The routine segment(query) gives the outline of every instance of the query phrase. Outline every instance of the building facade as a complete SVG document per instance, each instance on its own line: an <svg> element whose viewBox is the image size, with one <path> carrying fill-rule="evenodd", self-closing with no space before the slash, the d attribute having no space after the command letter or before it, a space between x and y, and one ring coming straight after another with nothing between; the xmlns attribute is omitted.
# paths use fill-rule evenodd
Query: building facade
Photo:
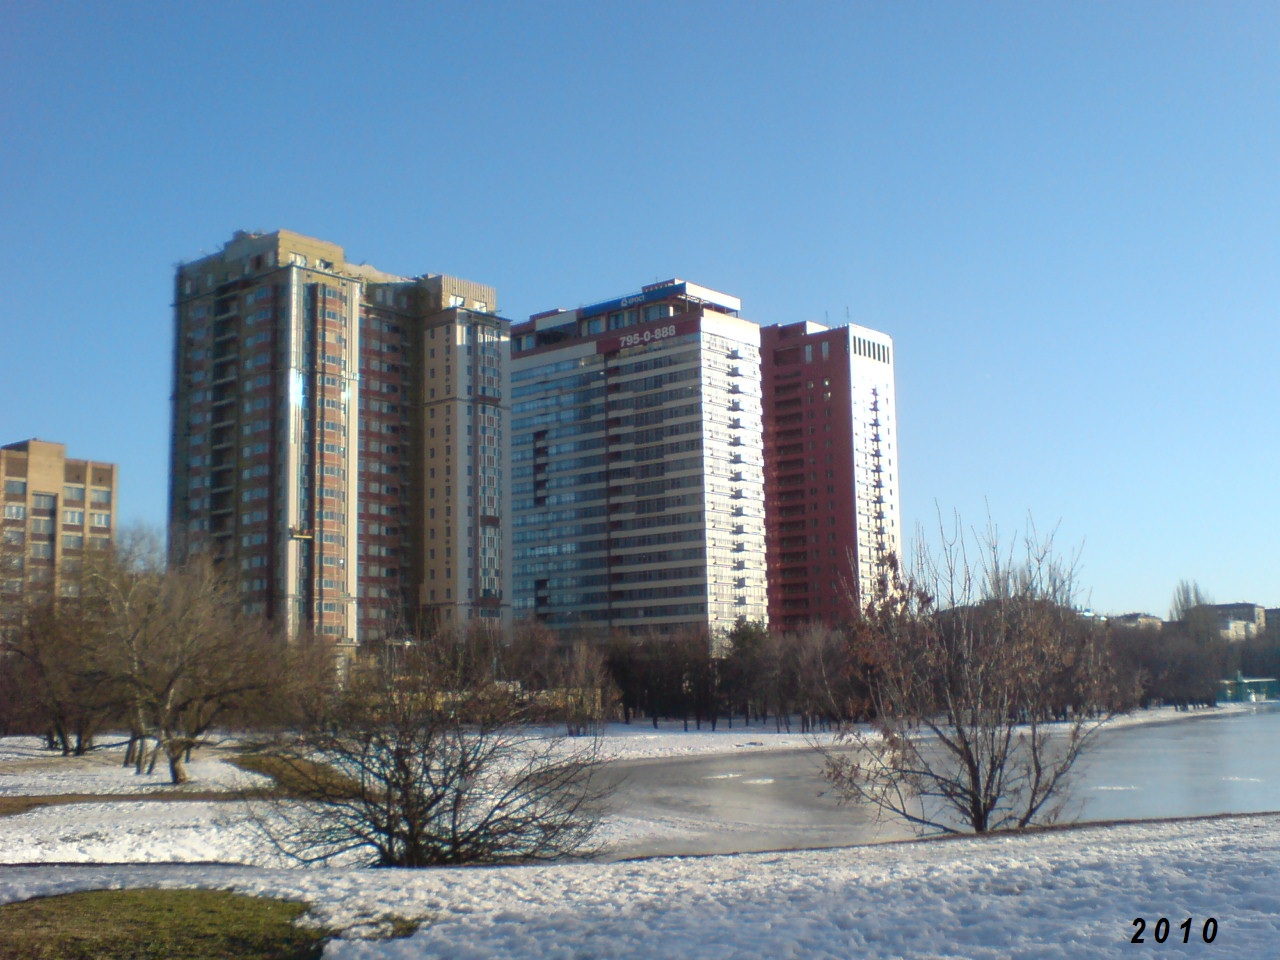
<svg viewBox="0 0 1280 960"><path fill-rule="evenodd" d="M848 620L861 600L872 595L889 555L902 559L893 341L888 335L856 325L829 328L812 322L763 327L761 337L764 410L765 484L770 623L778 629L796 629L811 621L835 624Z"/></svg>
<svg viewBox="0 0 1280 960"><path fill-rule="evenodd" d="M766 616L764 493L759 326L739 317L739 299L677 279L645 286L639 293L573 310L541 313L511 330L511 508L514 614L539 620L560 631L607 629L633 633L693 626L728 628L740 617L762 621Z"/></svg>
<svg viewBox="0 0 1280 960"><path fill-rule="evenodd" d="M1268 626L1267 610L1262 605L1246 602L1208 605L1207 610L1216 622L1219 634L1222 639L1232 642L1240 642L1254 639L1265 634Z"/></svg>
<svg viewBox="0 0 1280 960"><path fill-rule="evenodd" d="M246 609L274 618L289 635L305 628L341 641L389 639L422 621L461 622L479 617L500 620L509 613L505 532L498 509L507 470L501 447L506 418L504 350L510 325L498 315L493 288L441 275L406 278L347 261L341 246L287 231L264 234L237 232L220 252L178 267L175 286L170 505L170 548L177 558L198 550L238 569Z"/></svg>
<svg viewBox="0 0 1280 960"><path fill-rule="evenodd" d="M0 447L0 476L3 482L3 518L0 522L0 587L6 612L16 612L10 602L45 590L57 595L73 595L80 589L76 574L87 550L110 547L116 526L117 467L110 463L67 458L64 444L32 439Z"/></svg>

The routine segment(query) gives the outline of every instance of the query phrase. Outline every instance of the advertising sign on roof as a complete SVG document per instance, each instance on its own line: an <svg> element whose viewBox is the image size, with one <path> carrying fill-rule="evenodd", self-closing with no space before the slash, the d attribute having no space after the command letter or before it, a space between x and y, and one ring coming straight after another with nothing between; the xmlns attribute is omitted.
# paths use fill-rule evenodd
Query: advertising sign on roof
<svg viewBox="0 0 1280 960"><path fill-rule="evenodd" d="M639 305L667 299L674 296L679 296L685 294L686 284L680 283L634 294L580 308L579 315L584 318Z"/></svg>

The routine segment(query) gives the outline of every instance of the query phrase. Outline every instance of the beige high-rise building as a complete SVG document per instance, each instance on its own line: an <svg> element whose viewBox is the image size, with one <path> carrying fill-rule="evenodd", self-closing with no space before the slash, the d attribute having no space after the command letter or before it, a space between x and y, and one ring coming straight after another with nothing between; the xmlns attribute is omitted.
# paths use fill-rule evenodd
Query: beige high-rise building
<svg viewBox="0 0 1280 960"><path fill-rule="evenodd" d="M79 589L76 576L86 550L110 546L116 525L117 466L111 463L67 458L65 444L32 439L0 446L0 477L3 483L3 518L0 522L0 585L5 609L12 611L9 601L44 590L60 595L72 595Z"/></svg>
<svg viewBox="0 0 1280 960"><path fill-rule="evenodd" d="M509 615L506 532L500 507L505 479L506 352L509 324L498 315L494 288L438 274L408 278L347 261L342 246L286 231L265 234L237 232L220 252L178 267L176 282L170 507L171 545L176 556L202 550L239 568L246 609L276 618L290 635L305 628L342 641L393 639L422 620L447 623L479 619L500 621Z"/></svg>

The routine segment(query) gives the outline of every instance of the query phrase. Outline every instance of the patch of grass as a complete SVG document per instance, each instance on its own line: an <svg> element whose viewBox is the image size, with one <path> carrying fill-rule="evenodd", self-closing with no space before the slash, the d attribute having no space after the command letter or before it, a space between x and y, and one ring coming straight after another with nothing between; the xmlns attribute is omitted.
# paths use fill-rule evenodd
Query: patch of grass
<svg viewBox="0 0 1280 960"><path fill-rule="evenodd" d="M320 957L329 931L295 927L292 922L307 910L306 904L245 896L222 891L198 890L134 890L93 891L49 897L0 906L0 960L271 960L313 960Z"/></svg>
<svg viewBox="0 0 1280 960"><path fill-rule="evenodd" d="M236 796L223 791L194 791L158 790L144 793L102 794L69 794L14 796L0 797L0 816L20 814L40 807L64 804L94 802L153 801L220 801L227 802L235 800Z"/></svg>
<svg viewBox="0 0 1280 960"><path fill-rule="evenodd" d="M287 797L313 797L318 792L338 794L350 793L354 796L358 791L358 784L328 765L292 756L282 756L268 752L243 753L230 759L233 764L249 772L269 777L275 782L277 794Z"/></svg>
<svg viewBox="0 0 1280 960"><path fill-rule="evenodd" d="M310 795L318 783L327 781L332 786L346 785L349 790L354 789L354 784L323 764L291 758L287 760L268 753L244 753L230 758L230 762L241 769L272 778L274 787L250 789L238 792L222 790L158 789L145 792L128 793L24 795L0 797L0 817L22 813L45 806L91 802L157 801L201 801L232 802L244 798L281 796L290 797Z"/></svg>
<svg viewBox="0 0 1280 960"><path fill-rule="evenodd" d="M392 916L388 918L389 926L389 931L386 939L401 939L410 937L417 931L425 920L419 919L413 919L397 916Z"/></svg>

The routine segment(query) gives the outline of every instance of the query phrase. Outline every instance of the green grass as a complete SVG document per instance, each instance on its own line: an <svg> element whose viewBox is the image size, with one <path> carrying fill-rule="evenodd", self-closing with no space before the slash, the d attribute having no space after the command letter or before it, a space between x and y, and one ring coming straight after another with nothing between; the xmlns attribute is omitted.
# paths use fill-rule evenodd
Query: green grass
<svg viewBox="0 0 1280 960"><path fill-rule="evenodd" d="M93 891L0 905L0 960L241 960L310 960L320 957L328 931L295 927L292 922L307 911L307 904L250 897L222 891L196 890L134 890Z"/></svg>

